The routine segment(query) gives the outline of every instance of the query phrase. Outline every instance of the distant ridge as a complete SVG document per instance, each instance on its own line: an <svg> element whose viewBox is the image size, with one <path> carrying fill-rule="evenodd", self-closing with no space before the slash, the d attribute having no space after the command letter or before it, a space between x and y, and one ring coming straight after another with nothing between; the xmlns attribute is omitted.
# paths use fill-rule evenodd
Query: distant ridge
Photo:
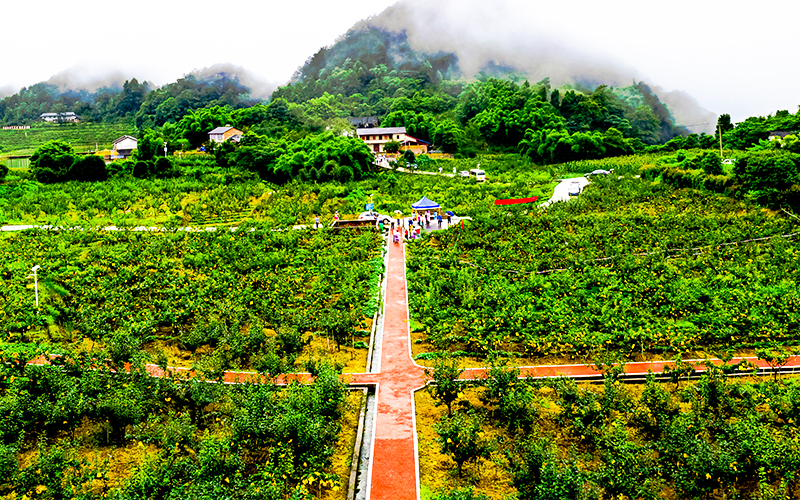
<svg viewBox="0 0 800 500"><path fill-rule="evenodd" d="M357 23L333 44L318 51L294 75L292 83L314 83L319 92L312 92L304 97L317 97L325 92L349 95L362 91L376 75L368 71L383 64L387 72L396 71L400 74L424 75L433 85L444 80L468 81L478 78L497 77L521 82L526 79L533 83L548 77L554 88L582 89L591 91L601 85L625 87L638 80L635 69L627 67L609 55L595 54L588 47L584 52L569 46L568 41L533 29L523 32L514 31L515 24L508 21L508 30L504 24L513 13L500 11L488 20L480 17L477 12L464 12L455 1L425 2L421 0L402 0L374 17ZM677 125L685 125L689 132L713 132L717 115L701 107L697 101L684 92L667 92L656 85L648 85L667 107ZM337 70L354 69L357 76L333 85L329 80Z"/></svg>

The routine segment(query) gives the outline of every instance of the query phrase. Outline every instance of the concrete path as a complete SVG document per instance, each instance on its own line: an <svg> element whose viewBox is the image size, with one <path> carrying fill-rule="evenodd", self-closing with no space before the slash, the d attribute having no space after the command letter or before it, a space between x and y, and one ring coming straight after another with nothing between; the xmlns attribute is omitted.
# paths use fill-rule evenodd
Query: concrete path
<svg viewBox="0 0 800 500"><path fill-rule="evenodd" d="M540 207L544 208L553 203L560 201L569 201L571 198L569 191L570 185L574 182L578 182L582 191L589 183L589 180L585 177L579 177L575 178L564 179L554 188L554 192L551 199L541 204Z"/></svg>
<svg viewBox="0 0 800 500"><path fill-rule="evenodd" d="M402 167L395 168L390 164L388 160L384 158L382 161L376 161L374 164L385 169L399 172L404 173L423 175L434 175L453 178L457 176L457 174L449 173L443 171L441 172L433 172L413 169L409 169Z"/></svg>

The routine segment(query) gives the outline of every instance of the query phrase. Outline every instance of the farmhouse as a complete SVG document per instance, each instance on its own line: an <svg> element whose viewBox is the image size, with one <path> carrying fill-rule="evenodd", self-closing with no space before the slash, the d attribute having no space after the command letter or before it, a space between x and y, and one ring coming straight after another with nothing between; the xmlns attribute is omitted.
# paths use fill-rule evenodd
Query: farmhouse
<svg viewBox="0 0 800 500"><path fill-rule="evenodd" d="M134 149L137 149L137 139L129 135L125 135L112 142L112 159L122 159L130 157Z"/></svg>
<svg viewBox="0 0 800 500"><path fill-rule="evenodd" d="M61 113L44 113L40 115L41 119L46 122L80 122L80 117L73 112L63 112Z"/></svg>
<svg viewBox="0 0 800 500"><path fill-rule="evenodd" d="M409 150L417 154L427 154L429 143L415 138L407 134L405 127L391 127L389 128L361 128L357 129L357 136L362 140L376 153L384 152L384 147L387 142L394 141L400 143L402 151Z"/></svg>
<svg viewBox="0 0 800 500"><path fill-rule="evenodd" d="M769 141L777 140L780 141L789 135L793 135L797 134L797 130L776 130L769 132L769 138L768 136Z"/></svg>
<svg viewBox="0 0 800 500"><path fill-rule="evenodd" d="M228 126L218 127L209 132L209 140L217 143L221 143L230 140L238 142L243 134L241 130Z"/></svg>

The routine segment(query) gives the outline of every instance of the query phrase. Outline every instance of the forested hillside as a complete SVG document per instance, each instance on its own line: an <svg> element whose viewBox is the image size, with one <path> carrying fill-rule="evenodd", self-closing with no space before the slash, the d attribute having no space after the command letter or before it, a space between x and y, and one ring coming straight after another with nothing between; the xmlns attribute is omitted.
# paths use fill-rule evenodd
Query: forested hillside
<svg viewBox="0 0 800 500"><path fill-rule="evenodd" d="M222 73L200 78L194 75L188 75L172 83L156 89L147 82L140 83L135 77L116 87L102 87L93 91L65 89L49 83L39 83L22 89L17 93L0 101L0 125L29 125L39 120L42 113L72 111L79 115L83 121L108 122L121 117L135 116L137 128L158 126L178 120L190 110L211 106L228 106L235 108L250 106L258 102L251 99L249 90L238 82L236 76Z"/></svg>

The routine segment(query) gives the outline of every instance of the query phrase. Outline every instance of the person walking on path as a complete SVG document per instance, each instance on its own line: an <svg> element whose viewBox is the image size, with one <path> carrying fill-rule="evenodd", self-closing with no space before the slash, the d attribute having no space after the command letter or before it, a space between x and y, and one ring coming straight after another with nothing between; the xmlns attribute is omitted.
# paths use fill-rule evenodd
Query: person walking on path
<svg viewBox="0 0 800 500"><path fill-rule="evenodd" d="M439 213L439 215L437 215L438 224L438 228L441 229L442 227L442 217Z"/></svg>
<svg viewBox="0 0 800 500"><path fill-rule="evenodd" d="M319 227L320 219L318 215L316 216L315 217L315 228L318 229Z"/></svg>
<svg viewBox="0 0 800 500"><path fill-rule="evenodd" d="M334 220L337 221L338 221L340 217L338 211L336 211L334 215Z"/></svg>

